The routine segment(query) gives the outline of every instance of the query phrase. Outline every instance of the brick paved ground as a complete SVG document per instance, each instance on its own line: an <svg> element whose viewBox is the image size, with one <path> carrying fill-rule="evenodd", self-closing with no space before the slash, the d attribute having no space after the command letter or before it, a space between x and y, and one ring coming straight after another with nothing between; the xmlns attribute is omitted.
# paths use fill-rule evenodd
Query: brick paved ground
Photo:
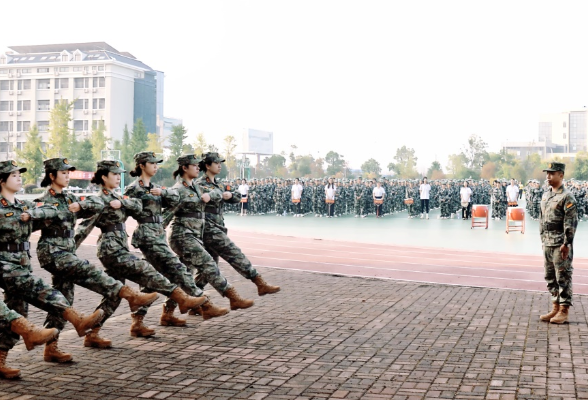
<svg viewBox="0 0 588 400"><path fill-rule="evenodd" d="M59 365L42 362L42 348L27 352L20 343L9 355L10 364L23 369L23 379L19 381L0 381L0 399L328 399L412 399L431 398L488 399L569 399L588 398L588 330L585 309L588 305L588 297L577 297L570 325L555 326L539 322L537 315L548 308L548 297L544 293L408 283L395 281L344 277L273 269L261 270L266 279L283 287L281 294L258 298L252 285L223 265L224 270L242 294L256 299L256 304L251 310L232 312L225 317L204 322L191 316L187 328L158 327L156 337L150 339L132 338L126 333L129 325L128 307L124 305L104 328L105 335L113 340L114 348L106 350L86 349L70 327L60 335L63 347L74 354L76 363ZM78 287L77 307L89 312L100 301L98 296ZM160 310L160 299L147 316L147 323L156 326ZM45 314L32 307L30 319L41 324ZM83 246L79 254L94 260L95 248ZM212 293L215 302L226 305L227 301ZM39 276L48 276L35 268Z"/></svg>

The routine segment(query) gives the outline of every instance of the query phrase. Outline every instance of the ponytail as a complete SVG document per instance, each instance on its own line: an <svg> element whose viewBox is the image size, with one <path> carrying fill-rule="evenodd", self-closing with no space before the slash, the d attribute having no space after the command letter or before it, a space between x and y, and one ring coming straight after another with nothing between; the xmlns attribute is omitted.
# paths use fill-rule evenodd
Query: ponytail
<svg viewBox="0 0 588 400"><path fill-rule="evenodd" d="M141 163L143 164L138 164L136 165L134 170L130 171L130 173L129 173L131 177L137 177L141 176L142 172L142 170L140 166L141 165L145 166L145 163Z"/></svg>

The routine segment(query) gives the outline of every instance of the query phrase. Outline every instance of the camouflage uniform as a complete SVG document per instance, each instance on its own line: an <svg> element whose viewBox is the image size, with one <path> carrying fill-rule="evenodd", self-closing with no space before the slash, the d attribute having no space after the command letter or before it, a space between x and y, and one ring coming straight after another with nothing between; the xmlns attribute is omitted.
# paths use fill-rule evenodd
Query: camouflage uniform
<svg viewBox="0 0 588 400"><path fill-rule="evenodd" d="M79 246L95 225L102 231L98 239L97 246L97 255L109 276L121 281L124 285L126 279L135 282L151 291L161 293L168 296L176 289L177 285L173 284L145 260L140 259L130 252L128 244L128 237L125 227L125 222L129 216L134 217L142 211L142 203L136 199L124 199L117 194L103 187L97 195L87 197L92 200L96 198L105 204L103 211L94 217L83 221L77 231L76 240ZM117 308L122 299L118 296L114 298L105 297L99 307L105 311L101 326L111 316L111 312ZM107 170L114 173L125 173L116 161L105 160L97 163L97 170ZM110 201L119 200L122 204L121 208L115 209L110 206ZM145 316L148 306L140 308L135 314Z"/></svg>
<svg viewBox="0 0 588 400"><path fill-rule="evenodd" d="M562 260L560 246L565 245L572 246L578 222L576 200L569 190L562 185L556 192L551 187L544 193L541 200L540 221L540 231L544 255L545 279L547 283L547 288L552 297L552 302L567 306L572 306L572 298L573 248L570 248L568 259ZM548 171L563 171L565 164L553 162Z"/></svg>
<svg viewBox="0 0 588 400"><path fill-rule="evenodd" d="M172 228L169 238L171 248L179 256L181 260L196 277L196 281L210 283L220 294L224 296L225 291L231 287L227 280L220 271L216 262L204 248L203 243L205 210L206 204L201 199L202 193L199 187L193 182L189 183L182 179L173 186L180 198L179 206L172 211L166 211L163 216L166 221L173 216ZM200 160L192 155L178 157L178 165L197 165ZM221 188L208 191L212 202L219 203L222 197Z"/></svg>
<svg viewBox="0 0 588 400"><path fill-rule="evenodd" d="M175 208L179 202L179 195L174 189L162 189L161 196L156 196L150 193L151 189L161 187L152 183L148 186L144 186L143 181L138 178L125 189L125 195L132 199L139 199L142 204L142 210L136 213L133 217L139 223L132 236L132 245L140 249L146 260L159 272L173 283L176 284L190 296L199 297L204 294L195 284L190 272L168 245L163 224L162 208ZM136 153L134 158L137 165L146 162L162 162L155 157L155 153L147 152ZM177 306L176 302L168 298L165 303L166 310L173 310ZM144 292L150 289L143 289Z"/></svg>
<svg viewBox="0 0 588 400"><path fill-rule="evenodd" d="M41 267L52 274L52 281L53 287L61 292L69 302L73 305L75 284L79 285L102 295L110 301L103 303L105 314L111 315L116 309L108 309L109 305L117 304L118 295L124 284L107 275L101 270L88 262L77 257L74 236L74 230L78 218L88 218L103 209L104 203L98 198L81 201L72 194L58 193L49 188L42 197L35 200L36 202L54 206L57 210L57 216L44 219L41 223L41 236L37 248L37 253ZM54 158L44 161L46 171L51 170L75 170L75 167L70 166L65 158ZM63 329L66 322L60 313L50 312L47 317L45 327ZM82 210L74 214L67 208L73 203L78 203Z"/></svg>

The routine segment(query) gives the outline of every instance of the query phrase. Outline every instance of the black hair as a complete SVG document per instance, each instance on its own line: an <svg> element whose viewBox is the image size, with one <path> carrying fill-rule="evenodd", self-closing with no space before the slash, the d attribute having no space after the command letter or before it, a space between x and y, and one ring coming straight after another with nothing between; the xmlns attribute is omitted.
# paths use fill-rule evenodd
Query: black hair
<svg viewBox="0 0 588 400"><path fill-rule="evenodd" d="M3 183L7 182L8 179L11 174L12 173L2 173L4 174L0 174L0 184Z"/></svg>
<svg viewBox="0 0 588 400"><path fill-rule="evenodd" d="M203 158L198 164L199 170L205 173L206 173L207 169L206 170L206 165L212 165L212 162L206 162L206 158Z"/></svg>
<svg viewBox="0 0 588 400"><path fill-rule="evenodd" d="M109 170L105 169L101 169L96 171L90 182L94 184L102 185L104 184L103 177L108 177Z"/></svg>
<svg viewBox="0 0 588 400"><path fill-rule="evenodd" d="M54 179L57 175L57 170L46 170L45 173L45 175L43 179L40 184L41 187L46 187L51 185L52 181L50 177L51 173L54 177Z"/></svg>
<svg viewBox="0 0 588 400"><path fill-rule="evenodd" d="M136 165L134 170L130 171L130 173L129 173L131 177L137 177L141 176L142 172L141 165L145 166L146 164L147 163L142 163Z"/></svg>
<svg viewBox="0 0 588 400"><path fill-rule="evenodd" d="M175 180L178 176L182 177L185 171L183 168L186 165L179 165L177 170L175 170L172 174L172 175Z"/></svg>

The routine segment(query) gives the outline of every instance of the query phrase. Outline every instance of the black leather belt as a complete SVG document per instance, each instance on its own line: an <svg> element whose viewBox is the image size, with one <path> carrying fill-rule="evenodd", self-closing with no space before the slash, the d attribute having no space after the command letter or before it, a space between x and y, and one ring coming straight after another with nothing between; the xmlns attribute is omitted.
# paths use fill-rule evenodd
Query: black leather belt
<svg viewBox="0 0 588 400"><path fill-rule="evenodd" d="M140 224L149 223L162 223L163 221L163 220L162 216L156 216L152 217L148 217L139 219L136 221Z"/></svg>
<svg viewBox="0 0 588 400"><path fill-rule="evenodd" d="M117 223L119 224L114 224L108 225L101 227L100 228L103 234L104 233L119 231L126 231L126 227L124 223Z"/></svg>
<svg viewBox="0 0 588 400"><path fill-rule="evenodd" d="M203 217L203 213L199 212L192 212L190 213L177 213L176 216L178 218L191 218L202 219Z"/></svg>
<svg viewBox="0 0 588 400"><path fill-rule="evenodd" d="M563 227L563 222L559 223L543 223L543 227L544 231L548 231L552 232L563 233L564 228Z"/></svg>
<svg viewBox="0 0 588 400"><path fill-rule="evenodd" d="M75 230L70 230L50 229L42 229L42 235L43 237L56 238L74 238L75 236Z"/></svg>
<svg viewBox="0 0 588 400"><path fill-rule="evenodd" d="M208 213L221 215L222 213L222 209L221 207L207 206L205 208L205 212Z"/></svg>
<svg viewBox="0 0 588 400"><path fill-rule="evenodd" d="M26 251L30 250L30 242L24 242L20 243L0 243L0 251L13 252L17 252Z"/></svg>

